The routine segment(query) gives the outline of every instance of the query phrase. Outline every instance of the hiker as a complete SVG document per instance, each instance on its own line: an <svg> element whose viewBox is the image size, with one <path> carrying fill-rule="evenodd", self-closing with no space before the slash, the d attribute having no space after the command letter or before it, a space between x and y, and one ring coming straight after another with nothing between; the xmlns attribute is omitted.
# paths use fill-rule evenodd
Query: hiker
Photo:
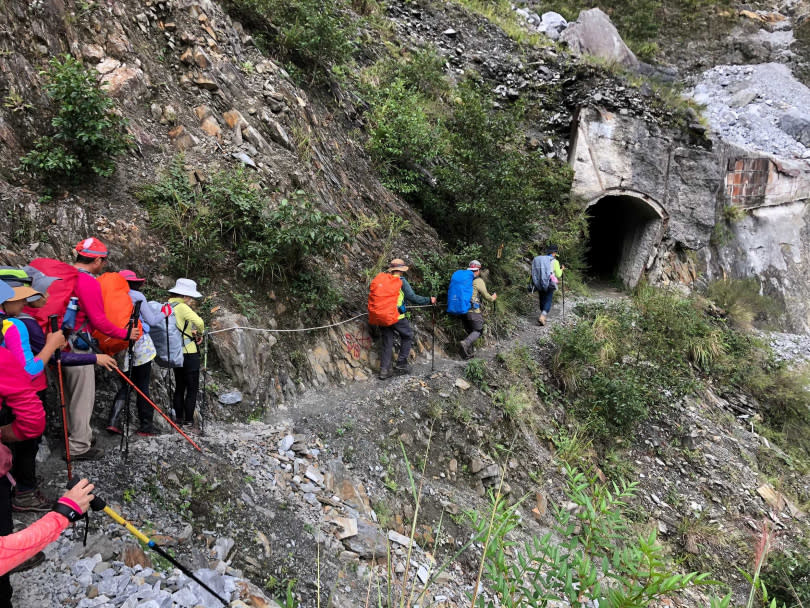
<svg viewBox="0 0 810 608"><path fill-rule="evenodd" d="M0 576L8 580L8 574L19 571L17 568L58 538L61 533L70 524L87 512L94 497L92 493L94 486L86 479L81 479L74 487L67 491L52 507L49 513L20 531L15 533L0 537ZM0 475L6 475L10 455L3 453L5 447L0 443ZM9 585L8 595L0 598L0 606L11 606L11 590Z"/></svg>
<svg viewBox="0 0 810 608"><path fill-rule="evenodd" d="M403 275L410 269L401 258L391 260L385 273L400 279L400 286L396 303L398 314L396 322L390 325L381 327L382 339L382 348L380 358L380 368L379 379L384 380L390 378L393 374L402 375L411 373L408 361L413 339L413 331L409 321L405 316L406 309L405 303L416 305L436 304L436 296L418 296ZM395 331L400 337L401 342L396 365L391 370L392 354Z"/></svg>
<svg viewBox="0 0 810 608"><path fill-rule="evenodd" d="M497 298L497 293L489 294L484 279L480 276L482 265L480 261L476 260L472 260L468 266L468 270L473 272L472 295L469 309L462 319L463 325L468 334L466 338L460 342L460 348L463 358L468 359L472 357L473 347L473 343L481 336L484 324L483 316L481 310L481 303L482 299L493 303Z"/></svg>
<svg viewBox="0 0 810 608"><path fill-rule="evenodd" d="M47 381L44 366L49 361L56 350L65 346L65 339L61 332L50 333L46 338L38 324L22 311L27 300L46 299L47 287L52 281L38 276L36 282L22 269L3 269L0 273L14 292L13 296L0 305L5 316L3 335L6 347L29 374L32 387L39 399L44 410ZM39 491L36 473L36 457L42 436L13 443L9 446L13 455L12 474L16 482L12 503L13 510L43 512L50 510L53 502ZM4 408L0 413L0 424L10 422L12 413Z"/></svg>
<svg viewBox="0 0 810 608"><path fill-rule="evenodd" d="M150 335L150 327L163 322L163 316L147 305L146 298L140 290L146 279L138 277L134 271L126 269L118 272L129 284L129 295L134 305L140 301L140 317L143 333L132 348L133 361L129 362L129 351L126 351L123 368L126 372L132 364L131 380L148 399L151 374L151 363L156 355L156 350ZM123 433L118 425L118 418L124 407L128 407L129 385L122 378L120 387L114 399L108 424L106 430L117 435ZM135 435L146 437L156 435L156 430L153 421L153 409L141 394L137 394L136 401L139 419L139 428Z"/></svg>
<svg viewBox="0 0 810 608"><path fill-rule="evenodd" d="M539 325L544 326L549 312L552 306L553 296L559 281L562 277L565 266L561 266L557 258L559 248L555 245L550 245L546 250L546 254L535 257L532 262L532 284L538 292L541 313L538 319Z"/></svg>
<svg viewBox="0 0 810 608"><path fill-rule="evenodd" d="M196 303L196 299L201 298L202 294L198 292L196 282L187 278L178 278L175 285L168 291L172 296L169 301L175 315L176 325L183 335L183 368L174 368L175 382L176 386L173 398L173 406L177 425L193 428L194 414L199 387L200 357L198 345L202 340L202 334L205 328L203 320L196 314L192 308Z"/></svg>
<svg viewBox="0 0 810 608"><path fill-rule="evenodd" d="M4 410L10 410L10 422L0 425L0 441L5 444L37 438L42 435L45 427L45 413L41 403L34 389L30 375L10 350L2 346L0 352L0 414L4 414ZM3 465L0 469L0 536L8 536L13 532L12 509L12 477L8 474L11 464L10 451L5 451L5 457L1 459ZM0 576L0 608L11 606L11 598L12 592L9 574ZM15 290L0 280L0 305L15 296ZM2 324L9 322L4 319Z"/></svg>
<svg viewBox="0 0 810 608"><path fill-rule="evenodd" d="M76 318L76 331L69 338L70 351L77 353L92 354L92 344L89 334L95 329L110 337L122 340L139 340L141 333L140 327L124 328L118 327L106 317L101 289L96 277L105 268L108 254L106 246L97 239L90 237L79 242L75 247L76 255L74 266L78 271L74 293L79 299L79 311ZM92 446L93 436L90 422L95 400L95 375L93 367L84 366L63 367L66 400L69 405L69 439L71 460L97 460L104 456L103 449Z"/></svg>

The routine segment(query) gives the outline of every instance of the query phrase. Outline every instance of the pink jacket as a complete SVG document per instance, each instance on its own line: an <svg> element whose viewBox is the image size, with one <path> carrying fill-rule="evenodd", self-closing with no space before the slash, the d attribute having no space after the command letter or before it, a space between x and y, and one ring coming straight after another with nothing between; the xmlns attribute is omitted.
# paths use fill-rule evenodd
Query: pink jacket
<svg viewBox="0 0 810 608"><path fill-rule="evenodd" d="M16 418L11 424L11 428L18 441L38 437L45 431L45 413L41 402L36 393L31 377L9 351L5 347L0 347L0 401L4 401L4 407L10 407Z"/></svg>
<svg viewBox="0 0 810 608"><path fill-rule="evenodd" d="M41 518L21 531L0 538L0 575L5 574L18 565L24 562L52 542L56 540L69 523L66 517L53 511L46 514Z"/></svg>
<svg viewBox="0 0 810 608"><path fill-rule="evenodd" d="M79 300L79 311L77 315L76 326L77 330L87 330L91 332L94 328L111 337L126 340L128 336L128 329L119 327L112 323L105 315L101 288L96 278L84 271L79 271L74 292ZM87 322L91 327L83 327Z"/></svg>

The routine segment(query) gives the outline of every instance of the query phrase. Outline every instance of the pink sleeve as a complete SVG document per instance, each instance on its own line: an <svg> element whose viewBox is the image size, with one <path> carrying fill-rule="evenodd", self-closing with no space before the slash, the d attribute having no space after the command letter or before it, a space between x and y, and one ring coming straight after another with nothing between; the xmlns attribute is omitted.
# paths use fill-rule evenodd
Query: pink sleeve
<svg viewBox="0 0 810 608"><path fill-rule="evenodd" d="M18 329L11 321L3 320L4 338L5 346L20 365L24 367L26 363L24 350L22 346L20 334Z"/></svg>
<svg viewBox="0 0 810 608"><path fill-rule="evenodd" d="M69 523L66 517L55 512L49 512L41 518L21 531L0 538L0 575L5 574L34 555L52 542L56 540Z"/></svg>
<svg viewBox="0 0 810 608"><path fill-rule="evenodd" d="M0 399L5 401L4 407L10 407L16 418L11 424L11 428L17 439L21 440L38 437L45 431L45 414L42 403L36 393L30 377L7 349L0 347Z"/></svg>
<svg viewBox="0 0 810 608"><path fill-rule="evenodd" d="M120 328L108 320L104 311L101 288L97 280L83 272L79 272L75 291L79 301L80 310L85 313L92 328L101 331L104 335L124 340L129 336L126 328Z"/></svg>

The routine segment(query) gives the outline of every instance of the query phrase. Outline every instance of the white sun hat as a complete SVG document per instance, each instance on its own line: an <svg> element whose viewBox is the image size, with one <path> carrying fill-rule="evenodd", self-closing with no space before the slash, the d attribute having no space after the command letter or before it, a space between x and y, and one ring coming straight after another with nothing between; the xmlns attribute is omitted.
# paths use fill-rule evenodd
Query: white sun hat
<svg viewBox="0 0 810 608"><path fill-rule="evenodd" d="M187 296L194 298L201 298L202 294L197 291L197 285L195 281L187 278L178 278L174 287L167 291L172 294Z"/></svg>

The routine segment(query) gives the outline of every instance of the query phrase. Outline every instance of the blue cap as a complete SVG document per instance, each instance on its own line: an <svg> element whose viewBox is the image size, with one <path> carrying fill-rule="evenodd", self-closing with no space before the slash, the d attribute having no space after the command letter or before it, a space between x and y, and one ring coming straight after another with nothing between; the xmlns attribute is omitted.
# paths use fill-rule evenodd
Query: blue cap
<svg viewBox="0 0 810 608"><path fill-rule="evenodd" d="M4 281L0 281L0 305L6 301L10 298L14 296L14 289L6 283Z"/></svg>

